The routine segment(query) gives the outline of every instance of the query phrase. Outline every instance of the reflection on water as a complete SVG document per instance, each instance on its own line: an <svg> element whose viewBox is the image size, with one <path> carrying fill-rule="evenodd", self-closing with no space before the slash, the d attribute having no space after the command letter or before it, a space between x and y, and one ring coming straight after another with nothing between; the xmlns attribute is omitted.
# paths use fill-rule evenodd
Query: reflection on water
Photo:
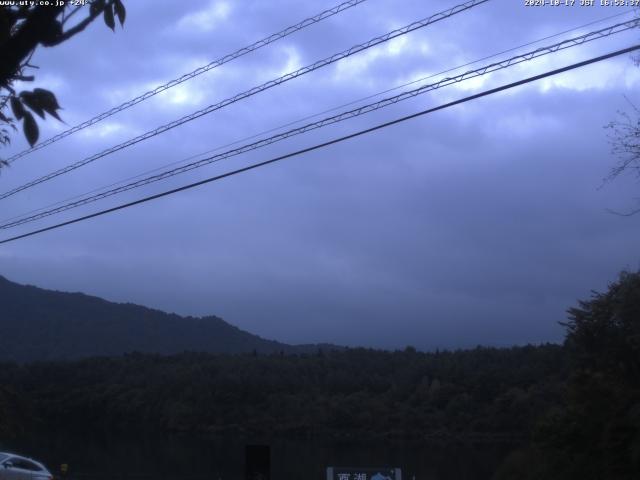
<svg viewBox="0 0 640 480"><path fill-rule="evenodd" d="M88 480L145 480L148 476L155 479L234 480L243 478L245 444L269 444L271 448L272 478L278 480L316 479L324 480L326 466L389 466L402 468L404 479L429 480L489 480L500 463L513 448L505 445L458 443L446 444L426 443L334 441L320 440L277 440L228 438L224 439L207 439L194 437L153 435L131 437L95 435L65 435L57 433L9 441L0 438L0 449L20 453L43 461L55 475L61 463L69 463L69 479Z"/></svg>

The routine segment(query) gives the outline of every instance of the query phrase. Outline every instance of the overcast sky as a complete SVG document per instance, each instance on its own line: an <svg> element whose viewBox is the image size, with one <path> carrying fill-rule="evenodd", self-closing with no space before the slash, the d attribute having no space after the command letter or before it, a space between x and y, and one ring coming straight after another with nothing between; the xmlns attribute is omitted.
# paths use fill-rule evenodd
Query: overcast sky
<svg viewBox="0 0 640 480"><path fill-rule="evenodd" d="M615 163L604 126L639 98L640 71L628 55L412 120L341 144L110 215L0 246L0 273L13 281L66 291L79 291L120 302L131 302L186 315L216 315L252 333L290 343L326 342L392 348L410 344L423 349L562 341L565 310L615 279L619 270L639 268L640 217L613 216L607 209L625 211L637 206L640 184L631 175L599 187ZM225 108L1 202L2 220L56 202L438 72L625 11L618 7L526 7L523 0L495 0ZM32 62L39 66L36 85L54 90L63 108L62 116L69 127L232 51L337 4L339 0L197 0L193 2L125 0L128 13L125 27L112 33L101 20L61 47L38 50ZM273 78L459 3L455 1L369 0L365 3L212 71L18 161L1 173L2 192ZM639 40L636 29L474 80L438 90L355 120L326 128L59 216L3 233L4 237L131 200L307 146L505 83L630 45ZM630 13L461 69L456 73L634 17ZM42 125L42 139L68 128L52 119ZM24 138L16 136L5 157L27 147Z"/></svg>

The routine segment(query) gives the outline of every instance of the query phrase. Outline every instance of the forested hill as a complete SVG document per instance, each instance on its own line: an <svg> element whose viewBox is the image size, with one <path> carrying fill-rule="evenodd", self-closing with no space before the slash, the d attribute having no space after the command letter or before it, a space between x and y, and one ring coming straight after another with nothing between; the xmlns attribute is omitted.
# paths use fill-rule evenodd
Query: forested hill
<svg viewBox="0 0 640 480"><path fill-rule="evenodd" d="M93 356L112 356L132 352L171 354L189 351L216 353L243 353L256 351L260 353L317 351L318 346L293 346L265 339L237 328L215 316L199 318L181 316L130 304L119 304L79 293L65 293L16 284L0 276L0 359L20 362L48 360L76 359Z"/></svg>
<svg viewBox="0 0 640 480"><path fill-rule="evenodd" d="M225 436L310 436L344 438L438 438L453 436L477 437L526 438L539 416L560 403L567 374L566 350L556 344L505 349L481 348L465 351L422 353L410 347L396 352L359 349L319 351L313 354L227 355L188 353L171 356L133 354L112 358L95 358L69 362L40 362L21 365L0 362L0 436L18 432L32 436L39 427L46 432L76 430L80 432L164 432L205 433Z"/></svg>

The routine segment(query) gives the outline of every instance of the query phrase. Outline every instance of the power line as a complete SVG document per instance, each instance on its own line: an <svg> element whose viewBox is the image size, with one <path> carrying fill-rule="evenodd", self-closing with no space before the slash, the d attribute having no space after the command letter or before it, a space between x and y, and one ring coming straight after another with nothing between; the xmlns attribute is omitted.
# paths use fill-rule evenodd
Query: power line
<svg viewBox="0 0 640 480"><path fill-rule="evenodd" d="M216 181L274 163L351 139L415 118L513 88L545 78L638 50L640 49L640 44L633 46L540 74L491 89L428 109L387 122L341 137L293 152L209 178L160 193L67 221L2 240L0 244L3 244L32 236L117 211L154 200Z"/></svg>
<svg viewBox="0 0 640 480"><path fill-rule="evenodd" d="M175 165L179 165L202 156L257 138L263 135L277 131L340 109L383 95L417 83L449 73L474 64L542 42L599 23L634 12L632 9L623 12L617 13L544 37L482 57L454 67L416 79L346 103L321 111L251 135L184 158L140 173L88 191L29 211L0 220L0 229L4 227L4 224L16 219L54 207L127 182Z"/></svg>
<svg viewBox="0 0 640 480"><path fill-rule="evenodd" d="M0 220L0 229L5 227L4 223L63 204L129 181L145 176L171 166L182 164L194 159L261 136L302 122L379 96L429 79L434 78L489 59L553 38L596 24L618 17L634 13L634 10L628 10L593 21L510 48L442 71L369 95L286 123L219 146L164 165L91 190L29 211Z"/></svg>
<svg viewBox="0 0 640 480"><path fill-rule="evenodd" d="M573 38L564 40L555 44L537 49L451 77L445 78L437 82L419 87L388 98L311 123L257 141L204 159L154 175L93 195L35 214L1 224L0 229L7 229L28 223L100 200L121 193L169 178L188 171L235 156L320 128L384 108L388 106L449 85L507 68L536 58L602 38L634 28L640 25L640 18L617 24Z"/></svg>
<svg viewBox="0 0 640 480"><path fill-rule="evenodd" d="M27 189L72 171L108 155L163 133L174 128L261 92L298 77L306 74L377 45L440 21L489 1L490 0L471 0L451 8L382 35L321 60L241 93L176 120L115 146L24 184L0 195L1 200Z"/></svg>
<svg viewBox="0 0 640 480"><path fill-rule="evenodd" d="M20 158L54 143L70 135L99 122L117 113L127 109L162 92L213 69L218 67L288 36L309 26L313 25L355 6L368 0L349 0L315 15L255 42L232 53L228 54L177 78L144 93L120 105L93 117L44 141L37 144L33 147L17 153L5 161L11 163Z"/></svg>

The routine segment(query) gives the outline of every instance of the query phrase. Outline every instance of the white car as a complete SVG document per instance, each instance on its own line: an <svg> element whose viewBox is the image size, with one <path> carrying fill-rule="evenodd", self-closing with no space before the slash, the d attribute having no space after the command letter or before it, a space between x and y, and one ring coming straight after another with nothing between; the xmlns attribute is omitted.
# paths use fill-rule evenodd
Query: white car
<svg viewBox="0 0 640 480"><path fill-rule="evenodd" d="M0 480L53 480L52 474L40 463L34 460L10 453L0 452Z"/></svg>

